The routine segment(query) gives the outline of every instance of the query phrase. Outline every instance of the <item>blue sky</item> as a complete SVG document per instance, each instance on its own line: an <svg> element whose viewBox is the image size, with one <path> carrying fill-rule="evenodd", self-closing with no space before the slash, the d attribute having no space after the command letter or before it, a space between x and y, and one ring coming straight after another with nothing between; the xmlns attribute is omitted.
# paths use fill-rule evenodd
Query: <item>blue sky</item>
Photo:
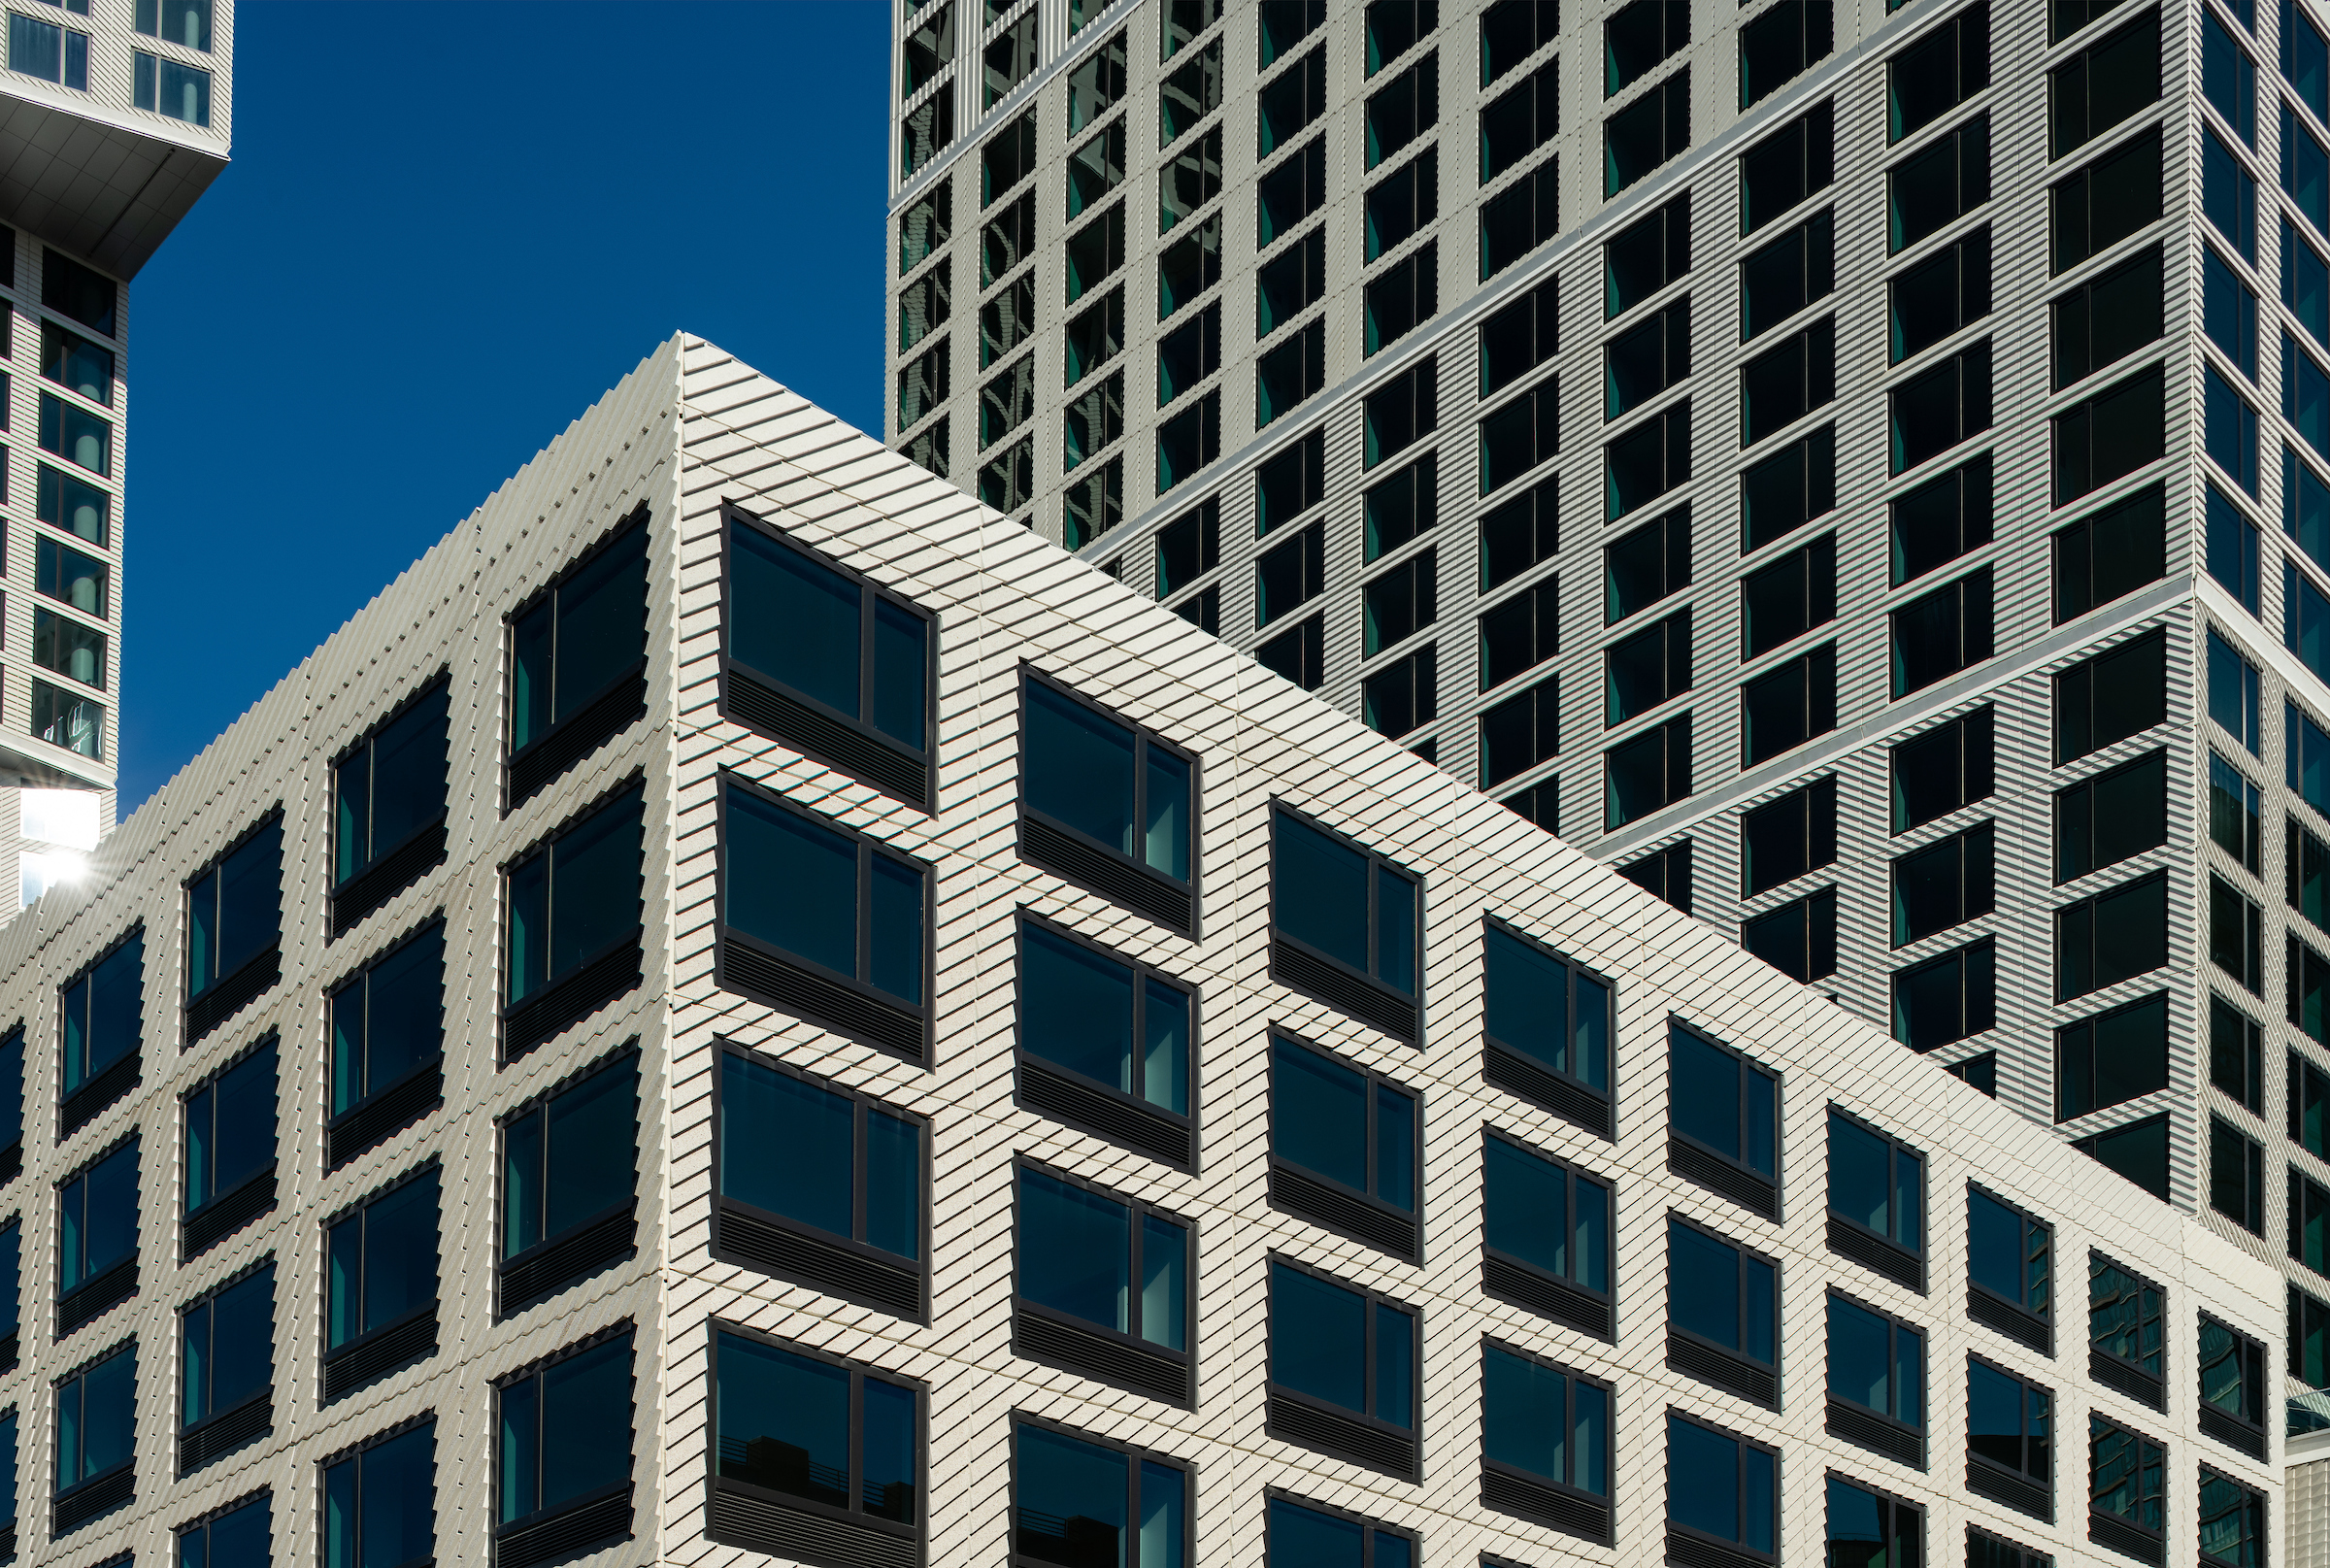
<svg viewBox="0 0 2330 1568"><path fill-rule="evenodd" d="M238 8L233 163L132 285L119 809L128 813L602 392L676 329L698 331L852 422L880 429L887 9L873 3L331 5L243 0Z"/></svg>

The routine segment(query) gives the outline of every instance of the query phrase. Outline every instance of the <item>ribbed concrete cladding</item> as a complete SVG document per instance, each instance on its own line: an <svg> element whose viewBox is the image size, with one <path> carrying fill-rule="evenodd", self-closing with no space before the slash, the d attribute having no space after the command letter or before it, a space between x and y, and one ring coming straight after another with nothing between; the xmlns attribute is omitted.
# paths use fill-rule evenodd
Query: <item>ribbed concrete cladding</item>
<svg viewBox="0 0 2330 1568"><path fill-rule="evenodd" d="M135 1284L45 1367L14 1370L19 1515L91 1555L167 1552L173 1529L264 1530L293 1552L360 1505L401 1560L719 1560L749 1552L883 1563L1048 1552L1141 1524L1142 1556L1162 1565L1356 1539L1383 1563L1595 1551L1722 1563L1810 1555L1829 1534L1871 1530L1948 1553L1970 1526L2073 1559L2093 1530L2189 1551L2223 1507L2200 1466L2278 1508L2280 1473L2202 1425L2203 1313L2278 1359L2281 1308L2275 1274L2066 1149L1639 890L693 339L668 344L110 839L91 884L0 933L0 999L27 1019L21 1297L50 1301L62 1215L52 1191L137 1149ZM135 1008L152 1032L183 1006L184 889L282 802L281 980L181 1055L145 1042L142 1082L59 1135L43 1115L64 1043L55 1000L134 926L145 933ZM647 713L503 813L492 784L512 750L499 676L513 620L644 503ZM447 692L445 858L328 942L335 773L382 717L442 679ZM272 1036L281 1058L268 1139L276 1197L175 1273L157 1265L186 1190L235 1197L245 1153L197 1182L193 1126L231 1151L245 1049ZM2078 1258L2091 1250L2157 1281L2168 1412L2078 1365ZM906 658L870 632L753 648L737 529L823 569L824 615L928 630ZM912 801L723 703L740 661L836 728L918 743L931 792ZM2047 1392L2061 1457L2033 1518L1967 1389L1977 1364ZM179 1405L187 1309L272 1267L271 1303L216 1321L271 1330L205 1408ZM621 940L641 979L526 1050L496 1028ZM2080 1520L2080 1419L2168 1448L2159 1493L2097 1473ZM1670 1456L1745 1487L1744 1515L1665 1486ZM810 999L725 981L739 951L817 982ZM1812 1397L1844 1322L1877 1357ZM57 1402L68 1393L97 1418L56 1473ZM2004 1256L1967 1194L1975 1182L2014 1203ZM1732 1258L1728 1295L1704 1265L1661 1271L1661 1245ZM836 1000L912 1017L918 1041L888 1041ZM542 874L550 957L534 967L530 899ZM423 1030L393 1010L442 992Z"/></svg>

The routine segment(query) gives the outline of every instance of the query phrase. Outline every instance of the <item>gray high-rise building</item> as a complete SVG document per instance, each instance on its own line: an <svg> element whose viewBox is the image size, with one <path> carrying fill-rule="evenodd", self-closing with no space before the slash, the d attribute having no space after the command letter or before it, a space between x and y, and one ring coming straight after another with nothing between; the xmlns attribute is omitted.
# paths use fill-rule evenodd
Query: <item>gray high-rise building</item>
<svg viewBox="0 0 2330 1568"><path fill-rule="evenodd" d="M2330 25L2310 4L1690 4L1129 3L1102 11L931 0L899 14L887 354L891 444L1722 930L2285 1272L2296 1387L2330 1385ZM2302 1396L2292 1429L2325 1425L2320 1396Z"/></svg>
<svg viewBox="0 0 2330 1568"><path fill-rule="evenodd" d="M9 361L0 377L0 510L8 536L0 557L0 920L73 875L114 818L123 577L129 284L227 163L232 113L232 0L66 0L11 7L0 88L0 358Z"/></svg>

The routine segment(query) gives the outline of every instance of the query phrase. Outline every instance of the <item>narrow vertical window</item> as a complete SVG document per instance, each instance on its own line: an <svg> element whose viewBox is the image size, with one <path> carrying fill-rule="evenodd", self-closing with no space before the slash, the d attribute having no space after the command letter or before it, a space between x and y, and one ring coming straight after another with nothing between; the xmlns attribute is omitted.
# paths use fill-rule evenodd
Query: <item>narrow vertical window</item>
<svg viewBox="0 0 2330 1568"><path fill-rule="evenodd" d="M186 1044L199 1040L276 983L281 975L283 818L279 812L187 885Z"/></svg>
<svg viewBox="0 0 2330 1568"><path fill-rule="evenodd" d="M1779 1218L1780 1084L1776 1076L1678 1023L1670 1026L1670 1104L1669 1169L1770 1219Z"/></svg>
<svg viewBox="0 0 2330 1568"><path fill-rule="evenodd" d="M505 1318L631 1252L634 1238L639 1057L630 1054L510 1116L502 1124L502 1229L497 1312Z"/></svg>
<svg viewBox="0 0 2330 1568"><path fill-rule="evenodd" d="M433 1165L326 1224L326 1288L323 1397L326 1404L436 1351L438 1337L440 1177Z"/></svg>
<svg viewBox="0 0 2330 1568"><path fill-rule="evenodd" d="M1833 1436L1904 1463L1922 1466L1925 1460L1925 1337L1923 1332L1831 1290L1827 1296L1827 1405L1825 1429Z"/></svg>
<svg viewBox="0 0 2330 1568"><path fill-rule="evenodd" d="M184 1098L184 1202L182 1257L191 1258L272 1206L276 1202L278 1049L272 1038L264 1046L202 1084Z"/></svg>
<svg viewBox="0 0 2330 1568"><path fill-rule="evenodd" d="M449 762L449 684L441 684L417 697L363 740L334 767L334 849L331 933L336 938L445 857Z"/></svg>
<svg viewBox="0 0 2330 1568"><path fill-rule="evenodd" d="M1417 1220L1421 1120L1415 1093L1380 1076L1348 1065L1282 1037L1273 1037L1270 1083L1271 1200L1273 1205L1413 1261L1420 1240Z"/></svg>
<svg viewBox="0 0 2330 1568"><path fill-rule="evenodd" d="M1669 1317L1666 1357L1669 1367L1707 1385L1773 1408L1779 1408L1780 1266L1775 1260L1740 1247L1670 1214L1667 1229Z"/></svg>
<svg viewBox="0 0 2330 1568"><path fill-rule="evenodd" d="M1488 1082L1607 1138L1613 1131L1611 1069L1614 1005L1612 985L1502 924L1490 920L1483 925L1483 1076Z"/></svg>
<svg viewBox="0 0 2330 1568"><path fill-rule="evenodd" d="M433 1418L391 1437L373 1440L350 1454L324 1466L322 1474L322 1514L323 1568L397 1568L403 1564L431 1560L434 1552L435 1454Z"/></svg>
<svg viewBox="0 0 2330 1568"><path fill-rule="evenodd" d="M136 1440L136 1348L133 1344L69 1376L55 1388L55 1473L50 1514L50 1536L61 1536L133 1499Z"/></svg>
<svg viewBox="0 0 2330 1568"><path fill-rule="evenodd" d="M506 875L505 1005L502 1010L503 1057L513 1061L639 984L643 970L645 792L637 785L569 825L511 866Z"/></svg>
<svg viewBox="0 0 2330 1568"><path fill-rule="evenodd" d="M183 1477L269 1431L273 1424L275 1270L272 1263L185 1307L180 1315L181 1363L181 1421L177 1444L177 1474Z"/></svg>
<svg viewBox="0 0 2330 1568"><path fill-rule="evenodd" d="M646 708L648 530L643 517L620 536L579 562L509 621L512 668L509 717L507 807L516 808L629 725ZM796 626L806 642L816 640L810 627Z"/></svg>
<svg viewBox="0 0 2330 1568"><path fill-rule="evenodd" d="M1974 1186L1968 1186L1968 1265L1970 1287L1966 1312L1971 1318L2046 1354L2052 1355L2051 1227Z"/></svg>
<svg viewBox="0 0 2330 1568"><path fill-rule="evenodd" d="M58 1187L58 1278L56 1301L56 1332L59 1338L69 1335L139 1289L139 1143L133 1138L69 1176Z"/></svg>
<svg viewBox="0 0 2330 1568"><path fill-rule="evenodd" d="M63 1102L60 1107L61 1133L70 1133L126 1091L138 1077L143 1017L143 931L135 931L60 990Z"/></svg>
<svg viewBox="0 0 2330 1568"><path fill-rule="evenodd" d="M2053 1521L2053 1392L1990 1363L1969 1356L1967 1388L1968 1458L1966 1485L1970 1491L2043 1520Z"/></svg>
<svg viewBox="0 0 2330 1568"><path fill-rule="evenodd" d="M338 1167L441 1103L443 1083L445 927L439 920L372 962L330 994L331 1073L326 1129L327 1165Z"/></svg>

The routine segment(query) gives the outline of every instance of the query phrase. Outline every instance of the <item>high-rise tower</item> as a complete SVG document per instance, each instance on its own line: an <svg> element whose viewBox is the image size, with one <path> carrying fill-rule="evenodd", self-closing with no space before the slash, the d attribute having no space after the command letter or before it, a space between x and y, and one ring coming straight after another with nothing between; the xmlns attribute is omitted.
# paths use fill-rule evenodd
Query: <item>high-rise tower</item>
<svg viewBox="0 0 2330 1568"><path fill-rule="evenodd" d="M2310 4L2095 4L1579 3L973 5L930 0L899 15L889 343L891 443L1816 985L2286 1273L2296 1387L2330 1385L2330 27Z"/></svg>
<svg viewBox="0 0 2330 1568"><path fill-rule="evenodd" d="M0 563L0 918L12 914L74 866L114 819L121 625L129 283L225 165L231 137L232 0L67 0L10 9L0 93L0 348L6 467L0 505L9 537Z"/></svg>

